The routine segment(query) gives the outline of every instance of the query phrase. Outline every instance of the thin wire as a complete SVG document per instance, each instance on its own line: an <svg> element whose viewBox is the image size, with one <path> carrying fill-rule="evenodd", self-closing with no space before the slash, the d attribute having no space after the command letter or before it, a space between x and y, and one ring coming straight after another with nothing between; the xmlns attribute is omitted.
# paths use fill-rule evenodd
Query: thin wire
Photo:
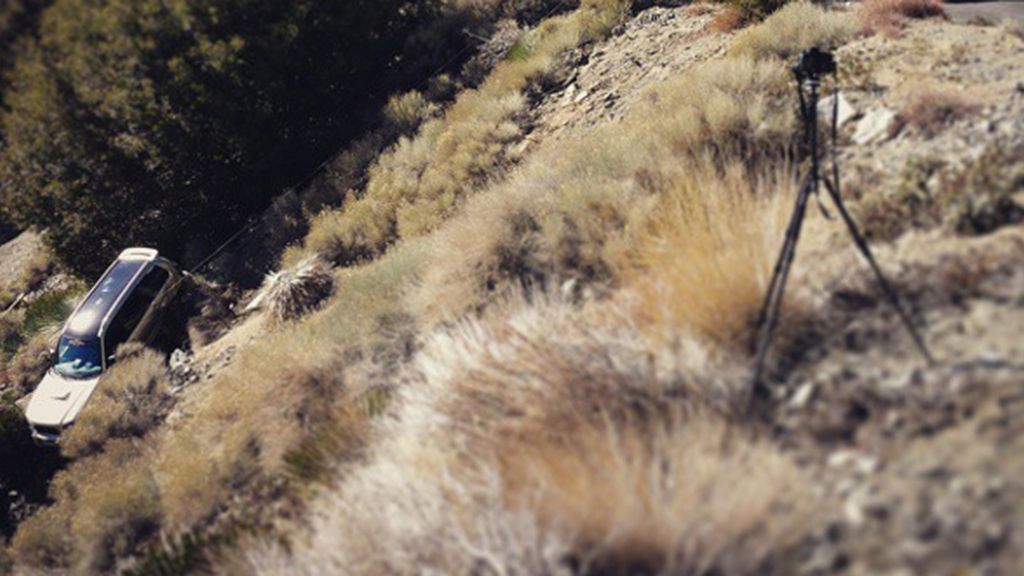
<svg viewBox="0 0 1024 576"><path fill-rule="evenodd" d="M219 255L229 246L255 227L259 222L258 218L250 221L220 245L208 256L187 272L190 274L195 274ZM457 61L475 46L468 43L411 89L420 90L434 78ZM284 190L293 190L305 187L315 178L324 171L327 167L338 155L337 150L320 163L304 177ZM549 18L565 6L565 0L558 0L552 9L547 12L540 20L545 20ZM353 176L358 170L352 169L345 174L346 178ZM344 107L339 107L334 113L335 116Z"/></svg>

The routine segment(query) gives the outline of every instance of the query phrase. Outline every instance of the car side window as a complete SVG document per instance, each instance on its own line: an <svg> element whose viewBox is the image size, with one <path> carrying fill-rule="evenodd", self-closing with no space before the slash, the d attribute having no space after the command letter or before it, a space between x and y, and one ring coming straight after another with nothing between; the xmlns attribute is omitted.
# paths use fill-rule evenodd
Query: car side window
<svg viewBox="0 0 1024 576"><path fill-rule="evenodd" d="M119 346L125 343L137 327L158 294L170 277L167 271L159 267L154 266L140 281L128 296L124 303L112 319L105 336L105 352L108 356L114 354Z"/></svg>

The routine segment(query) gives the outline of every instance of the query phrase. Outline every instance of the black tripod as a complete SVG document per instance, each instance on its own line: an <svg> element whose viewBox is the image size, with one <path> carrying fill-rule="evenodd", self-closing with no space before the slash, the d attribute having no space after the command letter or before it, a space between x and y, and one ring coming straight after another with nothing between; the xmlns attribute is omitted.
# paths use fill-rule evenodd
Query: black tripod
<svg viewBox="0 0 1024 576"><path fill-rule="evenodd" d="M796 79L805 141L810 153L811 166L800 187L795 207L762 309L758 323L759 328L756 346L756 358L752 390L757 393L762 391L762 381L766 358L800 235L810 196L814 195L819 202L820 185L823 183L840 216L846 225L856 246L873 270L879 285L893 306L912 337L916 346L928 363L932 364L933 360L924 342L901 303L898 294L877 263L866 240L844 205L840 192L839 168L834 146L838 138L838 96L834 97L832 113L833 162L832 179L823 178L820 173L818 118L818 105L822 74L836 74L835 61L830 53L812 48L804 52L792 68Z"/></svg>

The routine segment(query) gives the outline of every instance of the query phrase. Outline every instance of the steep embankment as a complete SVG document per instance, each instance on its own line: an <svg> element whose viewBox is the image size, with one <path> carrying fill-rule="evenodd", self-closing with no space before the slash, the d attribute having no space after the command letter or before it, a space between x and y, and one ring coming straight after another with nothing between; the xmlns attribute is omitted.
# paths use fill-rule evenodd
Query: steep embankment
<svg viewBox="0 0 1024 576"><path fill-rule="evenodd" d="M884 268L894 277L939 363L925 366L838 222L811 214L773 367L772 396L757 408L755 422L740 412L749 365L742 346L780 235L785 204L757 202L757 192L788 197L773 175L787 167L766 145L794 125L772 123L792 113L781 59L810 43L850 38L840 18L803 8L784 11L738 39L706 29L712 18L690 8L644 11L599 45L574 58L578 68L532 107L532 126L520 143L521 169L476 197L429 241L428 268L409 300L422 319L443 319L484 307L484 317L432 332L400 381L391 411L374 427L364 458L345 458L289 552L257 546L242 564L271 574L339 569L407 572L426 565L452 572L642 571L676 573L954 573L963 569L1012 574L1022 559L1019 431L1024 420L1019 399L1024 242L1021 231L1022 40L1009 28L886 20L885 34L852 39L840 50L844 180L848 200L871 237ZM561 288L559 296L494 305L494 289L510 279ZM734 180L729 158L738 143L747 171ZM643 188L672 199L658 216ZM735 55L763 57L764 71ZM723 154L710 165L700 164L708 150ZM494 240L495 231L512 221L508 236ZM630 210L602 194L620 194Z"/></svg>
<svg viewBox="0 0 1024 576"><path fill-rule="evenodd" d="M117 566L156 534L200 536L146 560L194 566L192 543L219 542L218 570L227 573L551 573L826 574L1014 572L1024 558L1020 378L1024 243L1021 222L1024 43L1012 28L909 20L897 12L901 3L868 2L871 13L830 12L798 3L742 31L714 6L656 7L631 14L626 3L594 1L525 30L476 86L439 103L417 93L402 97L416 128L368 162L368 170L333 182L342 205L314 216L309 236L284 256L290 264L313 252L335 264L336 291L320 310L296 322L274 323L257 312L174 368L176 405L131 442L98 437L56 482L55 503L25 523L13 541L13 556L21 565L88 572ZM940 363L925 367L838 222L810 213L770 367L771 394L748 412L750 338L792 201L797 128L788 61L811 43L839 47L845 195ZM338 156L337 166L356 164L372 135ZM68 490L83 479L118 492Z"/></svg>

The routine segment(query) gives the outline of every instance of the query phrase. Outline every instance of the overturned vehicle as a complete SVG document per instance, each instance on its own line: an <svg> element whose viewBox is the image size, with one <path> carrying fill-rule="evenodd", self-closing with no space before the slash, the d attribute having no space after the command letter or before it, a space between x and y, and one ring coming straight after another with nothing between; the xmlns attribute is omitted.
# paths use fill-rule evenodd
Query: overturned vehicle
<svg viewBox="0 0 1024 576"><path fill-rule="evenodd" d="M26 409L26 415L34 440L43 444L56 444L64 430L74 422L96 389L101 376L114 361L117 348L127 342L150 343L159 332L161 318L170 305L181 283L182 275L175 266L152 249L130 248L120 254L66 321L53 354L53 364L36 389Z"/></svg>

